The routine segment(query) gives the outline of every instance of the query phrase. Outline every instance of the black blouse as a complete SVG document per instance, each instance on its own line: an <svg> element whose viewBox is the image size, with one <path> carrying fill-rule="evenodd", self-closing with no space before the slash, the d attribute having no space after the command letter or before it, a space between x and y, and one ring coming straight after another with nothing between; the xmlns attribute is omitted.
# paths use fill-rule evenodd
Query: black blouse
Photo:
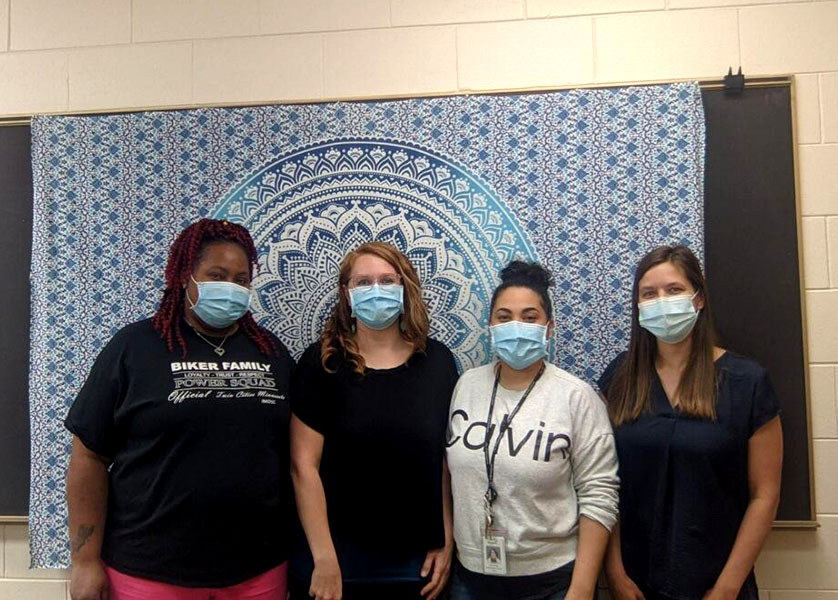
<svg viewBox="0 0 838 600"><path fill-rule="evenodd" d="M445 541L442 508L442 469L449 404L457 378L456 364L450 350L438 341L429 338L425 351L414 353L404 365L391 369L368 369L363 377L358 376L348 362L334 358L335 373L326 372L321 365L319 343L312 344L302 356L292 384L292 411L298 418L324 436L320 473L327 501L330 530L334 541L339 547L348 544L361 550L384 550L391 555L410 556L443 546Z"/></svg>
<svg viewBox="0 0 838 600"><path fill-rule="evenodd" d="M686 416L671 406L659 378L655 375L648 412L614 430L620 466L620 525L623 562L629 577L642 589L674 599L700 599L714 584L728 558L750 499L748 480L748 440L757 430L780 413L779 403L766 371L754 361L728 351L715 362L719 384L716 421ZM623 352L608 366L598 382L604 393L617 367L626 356ZM740 598L758 598L753 571L740 591Z"/></svg>

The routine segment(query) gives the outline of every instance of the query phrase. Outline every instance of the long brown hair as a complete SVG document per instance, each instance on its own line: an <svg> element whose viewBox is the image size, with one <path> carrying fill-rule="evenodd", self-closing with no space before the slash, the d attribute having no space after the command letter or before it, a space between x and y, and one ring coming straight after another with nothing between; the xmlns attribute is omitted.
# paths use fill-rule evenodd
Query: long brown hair
<svg viewBox="0 0 838 600"><path fill-rule="evenodd" d="M399 329L402 338L412 343L416 352L425 351L429 328L429 320L427 308L422 298L420 281L415 269L406 256L392 245L380 242L367 242L345 255L340 267L338 281L338 299L331 315L326 322L321 338L321 360L324 370L334 373L337 369L327 363L332 356L342 356L354 367L354 371L362 375L365 370L365 363L358 346L354 331L350 304L345 291L355 262L359 256L367 254L376 256L388 262L400 276L404 290L404 314L401 315Z"/></svg>
<svg viewBox="0 0 838 600"><path fill-rule="evenodd" d="M632 316L631 335L627 354L613 376L605 394L608 401L610 416L615 426L637 419L643 411L648 410L650 394L656 371L657 342L654 334L640 327L638 317L639 283L645 273L655 266L668 262L679 268L704 302L691 335L690 355L675 393L679 411L684 414L704 418L715 419L717 384L713 355L716 336L712 323L712 316L706 283L698 260L689 248L682 246L661 246L648 253L640 260L635 273L632 291Z"/></svg>

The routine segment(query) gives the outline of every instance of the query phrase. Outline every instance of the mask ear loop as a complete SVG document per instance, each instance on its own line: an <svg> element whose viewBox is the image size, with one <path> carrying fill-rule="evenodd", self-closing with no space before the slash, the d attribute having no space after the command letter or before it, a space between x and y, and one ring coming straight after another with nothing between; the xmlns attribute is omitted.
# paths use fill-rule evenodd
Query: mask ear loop
<svg viewBox="0 0 838 600"><path fill-rule="evenodd" d="M352 295L347 285L344 284L343 287L347 296L350 307L350 331L352 335L356 334L357 330L357 320L355 312L354 303L352 299Z"/></svg>
<svg viewBox="0 0 838 600"><path fill-rule="evenodd" d="M193 302L188 292L188 285L184 285L185 295L190 304L189 308L193 310L197 305L200 300L200 286L198 282L194 278L190 273L190 279L195 283L198 290L198 301Z"/></svg>
<svg viewBox="0 0 838 600"><path fill-rule="evenodd" d="M355 315L354 303L353 303L351 290L348 288L348 284L339 284L339 293L345 294L350 307L350 317L353 318L357 315Z"/></svg>
<svg viewBox="0 0 838 600"><path fill-rule="evenodd" d="M695 297L699 294L699 290L697 290L691 297L691 303L694 302L694 301ZM698 308L695 307L694 303L692 305L696 313L696 315L700 314L700 313L702 309Z"/></svg>
<svg viewBox="0 0 838 600"><path fill-rule="evenodd" d="M544 332L544 356L543 358L549 361L550 355L550 344L549 329L550 331L549 323L549 319L547 324L545 325Z"/></svg>

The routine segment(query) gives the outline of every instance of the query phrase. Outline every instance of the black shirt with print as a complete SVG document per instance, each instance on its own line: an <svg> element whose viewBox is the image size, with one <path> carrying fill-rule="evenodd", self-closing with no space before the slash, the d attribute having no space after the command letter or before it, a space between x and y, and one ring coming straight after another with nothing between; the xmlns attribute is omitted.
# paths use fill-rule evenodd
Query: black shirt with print
<svg viewBox="0 0 838 600"><path fill-rule="evenodd" d="M310 346L301 357L293 385L293 413L306 424L324 436L320 473L326 497L330 530L337 546L385 552L392 556L410 556L443 546L445 542L442 509L442 469L449 404L458 375L453 355L442 343L429 338L425 352L414 353L404 365L390 369L367 369L363 376L358 375L349 363L341 359L332 360L336 373L325 372L321 364L319 342ZM353 557L343 557L344 564Z"/></svg>
<svg viewBox="0 0 838 600"><path fill-rule="evenodd" d="M64 424L91 450L110 460L107 514L101 558L111 567L129 575L190 587L221 587L236 584L277 566L287 558L292 500L288 454L289 386L294 363L285 347L276 338L277 357L264 356L240 328L224 342L221 357L182 320L181 327L187 346L186 359L178 346L170 353L148 319L121 329L100 353Z"/></svg>

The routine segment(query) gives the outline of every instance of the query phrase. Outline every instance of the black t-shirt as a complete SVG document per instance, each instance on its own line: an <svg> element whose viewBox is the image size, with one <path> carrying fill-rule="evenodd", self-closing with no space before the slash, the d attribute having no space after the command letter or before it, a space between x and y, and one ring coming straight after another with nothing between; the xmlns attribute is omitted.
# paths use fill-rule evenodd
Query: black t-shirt
<svg viewBox="0 0 838 600"><path fill-rule="evenodd" d="M110 460L109 491L102 557L109 566L131 575L188 587L221 587L238 583L273 568L287 558L292 500L287 432L290 415L289 389L294 363L284 346L276 338L277 357L264 356L240 328L225 341L221 357L182 320L181 326L187 347L187 357L183 359L179 345L171 354L148 319L130 325L119 331L100 353L64 424L91 450Z"/></svg>
<svg viewBox="0 0 838 600"><path fill-rule="evenodd" d="M624 565L628 574L641 588L674 599L700 598L714 585L728 558L750 499L748 483L748 441L757 430L780 413L779 403L765 370L753 361L728 351L715 362L719 384L715 420L685 416L672 407L656 374L651 392L650 409L638 418L615 429L615 439L619 460L621 545ZM598 382L605 394L616 369L625 357L624 352L608 366ZM756 584L752 572L740 592L740 598L757 599Z"/></svg>
<svg viewBox="0 0 838 600"><path fill-rule="evenodd" d="M336 373L329 373L321 366L319 342L310 346L301 357L292 388L293 412L303 422L325 436L319 473L325 490L330 530L337 546L387 552L393 555L413 556L445 545L442 506L442 467L449 403L458 376L453 356L443 344L429 338L425 352L415 352L404 365L391 369L368 369L362 377L354 372L352 366L341 359L335 359Z"/></svg>

